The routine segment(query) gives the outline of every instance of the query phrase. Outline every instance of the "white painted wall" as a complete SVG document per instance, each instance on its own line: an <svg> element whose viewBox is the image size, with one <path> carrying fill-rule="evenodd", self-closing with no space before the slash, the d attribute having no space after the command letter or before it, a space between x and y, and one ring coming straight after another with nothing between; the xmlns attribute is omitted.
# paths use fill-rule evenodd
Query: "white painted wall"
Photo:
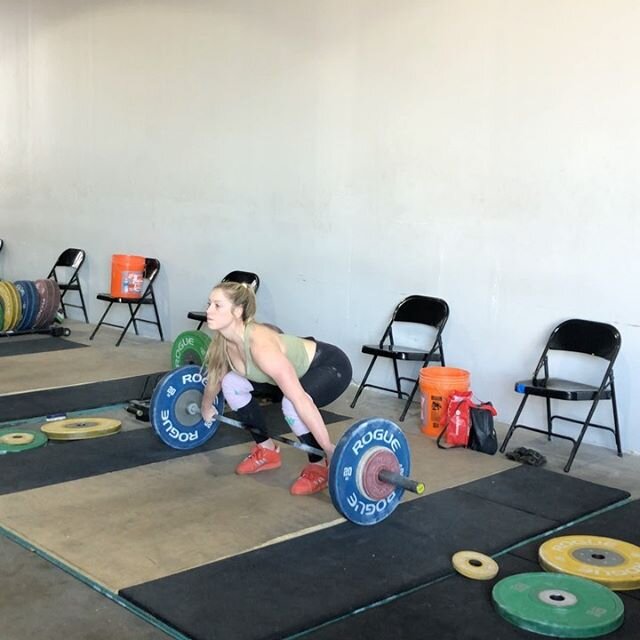
<svg viewBox="0 0 640 640"><path fill-rule="evenodd" d="M640 4L634 0L67 0L0 0L0 236L7 240L0 265L7 279L43 277L62 248L81 245L90 255L82 276L91 295L90 314L95 321L104 307L93 296L108 285L111 253L158 255L164 265L159 286L164 323L170 336L193 326L185 312L202 307L212 283L235 267L259 272L261 317L289 330L339 343L352 356L357 380L366 366L359 345L377 338L393 305L409 292L446 297L453 311L445 334L448 363L470 369L476 394L493 400L508 421L520 397L512 392L513 381L529 373L552 326L570 316L615 323L624 337L617 377L625 450L640 450L635 418L640 411L634 365L640 355L638 169L640 165L640 86L638 79Z"/></svg>

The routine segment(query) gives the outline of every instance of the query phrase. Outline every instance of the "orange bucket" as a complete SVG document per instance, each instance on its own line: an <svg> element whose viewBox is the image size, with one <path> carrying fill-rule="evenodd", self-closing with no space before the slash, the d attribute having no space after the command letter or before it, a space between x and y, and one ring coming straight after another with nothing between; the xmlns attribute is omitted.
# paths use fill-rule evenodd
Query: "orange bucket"
<svg viewBox="0 0 640 640"><path fill-rule="evenodd" d="M426 436L437 437L441 431L440 420L442 415L446 413L448 402L450 397L454 391L468 391L470 383L470 373L465 370L456 368L435 366L420 369L419 383L421 394L421 417L422 423L421 430Z"/></svg>
<svg viewBox="0 0 640 640"><path fill-rule="evenodd" d="M145 258L141 256L122 255L117 254L112 256L111 285L111 296L125 298L139 298L142 294L142 290L145 262Z"/></svg>

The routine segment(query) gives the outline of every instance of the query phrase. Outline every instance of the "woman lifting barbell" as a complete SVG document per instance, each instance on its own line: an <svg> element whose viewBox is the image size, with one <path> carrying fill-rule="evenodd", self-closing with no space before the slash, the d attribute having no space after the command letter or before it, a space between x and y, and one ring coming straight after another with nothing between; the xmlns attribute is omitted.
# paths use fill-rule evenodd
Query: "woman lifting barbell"
<svg viewBox="0 0 640 640"><path fill-rule="evenodd" d="M277 386L283 393L282 409L286 422L302 443L325 451L327 459L309 453L309 462L291 487L292 495L310 495L326 488L328 480L327 463L335 449L318 408L335 401L346 389L351 381L352 369L347 355L336 346L307 338L278 333L268 326L255 322L256 304L254 291L244 284L225 282L215 286L210 294L207 312L207 327L215 332L203 365L208 369L208 381L203 395L201 410L205 423L211 423L215 418L214 400L221 390L228 405L242 420L265 432L264 436L252 432L255 443L249 455L237 465L236 473L244 475L281 467L280 451L273 440L268 437L262 408L252 394L255 382Z"/></svg>

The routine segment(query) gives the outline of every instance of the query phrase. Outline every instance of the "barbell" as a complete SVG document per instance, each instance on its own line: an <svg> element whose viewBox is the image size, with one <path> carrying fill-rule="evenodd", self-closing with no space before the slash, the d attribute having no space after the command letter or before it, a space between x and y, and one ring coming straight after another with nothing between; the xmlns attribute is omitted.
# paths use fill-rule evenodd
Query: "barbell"
<svg viewBox="0 0 640 640"><path fill-rule="evenodd" d="M374 417L355 422L338 441L329 466L328 488L336 510L353 523L361 525L373 525L387 518L397 507L405 490L421 495L425 489L424 484L409 478L411 464L409 445L403 432L396 424L386 419ZM324 451L283 436L269 434L258 428L223 415L224 400L220 393L213 403L217 411L214 422L204 423L200 409L207 377L196 364L178 368L166 374L155 387L150 404L150 420L156 433L165 444L180 451L194 449L212 438L222 424L265 436L300 450L326 458Z"/></svg>

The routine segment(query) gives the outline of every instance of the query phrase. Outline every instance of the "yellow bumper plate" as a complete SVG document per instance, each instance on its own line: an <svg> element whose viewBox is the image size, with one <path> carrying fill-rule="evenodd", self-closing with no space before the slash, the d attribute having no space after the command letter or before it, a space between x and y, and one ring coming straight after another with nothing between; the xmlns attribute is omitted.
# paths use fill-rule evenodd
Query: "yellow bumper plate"
<svg viewBox="0 0 640 640"><path fill-rule="evenodd" d="M111 435L117 433L121 428L121 422L115 419L86 417L75 417L42 425L41 429L51 440L75 440L95 438Z"/></svg>
<svg viewBox="0 0 640 640"><path fill-rule="evenodd" d="M617 591L631 590L640 588L640 547L624 541L604 537L583 535L554 537L539 546L538 555L540 564L545 571L569 574L589 579Z"/></svg>
<svg viewBox="0 0 640 640"><path fill-rule="evenodd" d="M499 568L497 563L489 556L473 551L459 551L452 556L452 563L455 570L465 577L477 580L491 580L498 574Z"/></svg>

